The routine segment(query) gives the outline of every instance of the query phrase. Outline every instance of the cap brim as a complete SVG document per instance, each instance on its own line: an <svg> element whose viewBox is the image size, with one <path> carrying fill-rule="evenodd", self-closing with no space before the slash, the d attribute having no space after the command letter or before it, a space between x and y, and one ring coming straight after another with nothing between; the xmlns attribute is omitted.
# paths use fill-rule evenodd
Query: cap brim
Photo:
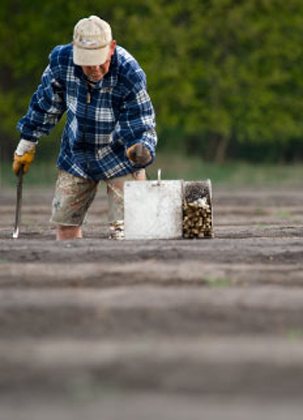
<svg viewBox="0 0 303 420"><path fill-rule="evenodd" d="M99 49L88 49L80 48L75 45L73 45L73 58L74 64L81 66L91 66L100 65L104 64L108 57L109 56L110 46L107 46L103 48Z"/></svg>

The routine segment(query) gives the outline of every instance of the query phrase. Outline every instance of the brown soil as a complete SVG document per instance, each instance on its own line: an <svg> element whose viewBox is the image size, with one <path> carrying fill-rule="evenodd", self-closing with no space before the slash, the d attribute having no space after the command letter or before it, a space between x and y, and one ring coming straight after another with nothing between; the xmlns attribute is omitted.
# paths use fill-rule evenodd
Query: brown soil
<svg viewBox="0 0 303 420"><path fill-rule="evenodd" d="M155 241L112 241L107 239L105 198L102 191L92 206L84 229L85 239L58 243L54 239L54 228L48 224L52 194L50 190L29 190L25 183L20 238L12 239L15 199L15 190L0 191L0 417L6 420L103 418L128 420L183 419L212 419L302 419L303 351L303 195L299 189L214 189L214 239Z"/></svg>

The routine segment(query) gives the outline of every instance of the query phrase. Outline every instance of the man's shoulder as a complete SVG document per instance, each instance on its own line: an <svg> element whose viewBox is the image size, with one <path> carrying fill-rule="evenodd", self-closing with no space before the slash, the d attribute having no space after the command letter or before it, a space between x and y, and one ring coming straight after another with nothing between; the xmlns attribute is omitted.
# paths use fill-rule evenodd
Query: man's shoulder
<svg viewBox="0 0 303 420"><path fill-rule="evenodd" d="M72 63L72 44L66 44L64 45L58 45L54 47L50 54L50 62L55 65L68 65Z"/></svg>
<svg viewBox="0 0 303 420"><path fill-rule="evenodd" d="M119 45L117 45L116 49L119 61L121 65L130 66L139 66L138 62L137 61L131 53L121 46Z"/></svg>
<svg viewBox="0 0 303 420"><path fill-rule="evenodd" d="M145 85L146 81L146 77L144 72L137 60L125 49L121 46L117 46L116 49L117 56L118 70L120 78L128 85L141 84Z"/></svg>

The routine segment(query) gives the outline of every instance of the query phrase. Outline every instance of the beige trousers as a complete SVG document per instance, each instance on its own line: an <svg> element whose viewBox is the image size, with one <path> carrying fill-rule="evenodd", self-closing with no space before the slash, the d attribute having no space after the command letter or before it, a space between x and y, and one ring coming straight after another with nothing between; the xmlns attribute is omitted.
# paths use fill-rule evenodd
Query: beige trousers
<svg viewBox="0 0 303 420"><path fill-rule="evenodd" d="M85 218L86 213L94 199L97 191L98 181L94 181L74 176L64 171L59 170L52 207L52 215L50 221L55 224L65 226L81 226ZM107 185L108 209L109 207L108 217L109 223L124 219L124 209L123 186L125 181L132 180L146 180L146 174L144 168L140 170L128 175L105 181Z"/></svg>

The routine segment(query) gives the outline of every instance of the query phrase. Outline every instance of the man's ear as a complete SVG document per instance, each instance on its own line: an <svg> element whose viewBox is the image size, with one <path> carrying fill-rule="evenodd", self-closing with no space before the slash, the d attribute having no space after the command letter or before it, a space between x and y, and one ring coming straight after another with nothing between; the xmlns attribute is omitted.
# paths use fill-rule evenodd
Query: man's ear
<svg viewBox="0 0 303 420"><path fill-rule="evenodd" d="M113 55L117 44L116 40L112 40L110 46L110 53L111 57Z"/></svg>

